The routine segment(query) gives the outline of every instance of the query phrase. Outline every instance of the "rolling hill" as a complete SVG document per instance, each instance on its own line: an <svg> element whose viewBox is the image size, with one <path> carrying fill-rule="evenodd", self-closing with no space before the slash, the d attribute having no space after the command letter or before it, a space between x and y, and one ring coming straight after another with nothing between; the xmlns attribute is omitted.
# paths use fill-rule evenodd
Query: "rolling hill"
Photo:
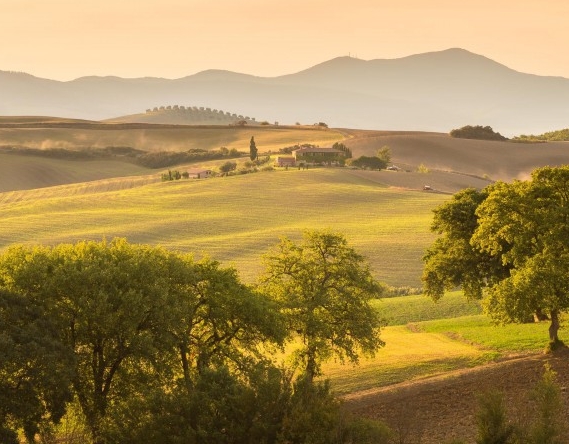
<svg viewBox="0 0 569 444"><path fill-rule="evenodd" d="M219 70L209 70L179 79L98 77L85 77L66 82L43 79L22 73L0 72L0 115L49 115L98 120L139 113L143 110L167 104L190 105L229 110L245 116L256 116L286 124L325 122L335 127L437 131L447 132L454 128L469 124L489 125L506 136L531 133L540 133L566 127L569 110L569 79L539 76L517 72L485 57L460 49L413 55L398 59L366 61L348 57L341 57L320 64L298 73L270 78L265 78Z"/></svg>

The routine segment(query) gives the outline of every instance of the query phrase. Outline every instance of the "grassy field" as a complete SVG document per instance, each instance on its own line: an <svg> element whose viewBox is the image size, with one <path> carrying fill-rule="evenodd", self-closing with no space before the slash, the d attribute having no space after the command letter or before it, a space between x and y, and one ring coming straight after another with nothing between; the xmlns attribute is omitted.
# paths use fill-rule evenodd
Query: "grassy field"
<svg viewBox="0 0 569 444"><path fill-rule="evenodd" d="M384 318L397 320L407 325L396 325L395 321L382 330L382 338L386 344L373 358L363 358L358 366L346 365L336 362L329 362L323 366L324 377L329 378L335 391L340 394L344 394L372 389L398 383L411 381L460 369L473 367L514 355L541 352L547 343L548 322L530 324L497 326L486 316L481 314L476 304L469 303L459 291L447 295L436 304L424 296L406 296L377 301L375 305ZM440 304L444 304L453 310L441 309ZM475 315L462 315L477 310Z"/></svg>
<svg viewBox="0 0 569 444"><path fill-rule="evenodd" d="M254 135L259 152L277 151L281 148L301 143L310 143L322 146L331 146L334 142L344 140L344 135L339 131L314 127L288 127L262 126L246 127L224 126L174 126L161 128L156 126L152 127L132 129L120 129L112 124L95 126L92 130L79 125L74 126L70 123L69 127L43 128L0 128L0 145L13 145L37 148L65 148L72 149L89 147L126 146L148 151L186 151L190 149L216 149L222 146L248 152L250 139Z"/></svg>
<svg viewBox="0 0 569 444"><path fill-rule="evenodd" d="M447 294L437 302L434 302L429 298L423 295L417 295L401 297L388 298L372 301L373 305L381 314L387 325L392 326L425 321L454 318L465 316L481 314L482 310L478 301L468 301L459 290Z"/></svg>
<svg viewBox="0 0 569 444"><path fill-rule="evenodd" d="M435 238L429 229L433 208L449 198L445 195L391 189L349 174L348 170L334 169L276 171L203 180L193 180L159 183L127 189L117 189L119 183L111 181L98 182L99 186L71 185L45 189L0 193L0 248L20 242L53 244L89 239L126 237L130 242L156 244L172 249L195 253L197 257L206 254L227 264L235 265L245 280L253 281L261 269L260 256L282 236L299 238L303 229L329 229L343 233L353 247L367 257L377 278L391 285L419 286L423 251Z"/></svg>

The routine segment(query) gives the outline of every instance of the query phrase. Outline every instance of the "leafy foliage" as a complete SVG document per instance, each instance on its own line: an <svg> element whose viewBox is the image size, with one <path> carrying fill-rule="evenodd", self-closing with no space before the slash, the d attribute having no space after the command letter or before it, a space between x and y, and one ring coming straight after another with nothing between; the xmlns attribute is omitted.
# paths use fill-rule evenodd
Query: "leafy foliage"
<svg viewBox="0 0 569 444"><path fill-rule="evenodd" d="M260 288L278 303L289 324L289 330L295 332L301 338L302 346L296 353L299 362L303 364L303 369L309 381L320 374L321 362L331 355L354 362L358 362L358 350L371 354L384 343L379 338L380 319L368 302L382 293L382 287L376 282L362 256L349 246L341 234L323 231L305 231L302 243L297 244L286 238L264 257L266 269L260 280Z"/></svg>
<svg viewBox="0 0 569 444"><path fill-rule="evenodd" d="M36 304L26 296L0 290L0 441L4 443L17 443L16 430L23 429L28 441L32 443L42 421L58 422L64 413L66 403L71 400L71 368L73 364L71 355L58 338L57 327L51 318L45 316L45 311L49 310L48 301L40 301Z"/></svg>
<svg viewBox="0 0 569 444"><path fill-rule="evenodd" d="M388 166L386 161L375 156L361 156L351 161L351 165L359 168L375 170L379 170L384 169Z"/></svg>
<svg viewBox="0 0 569 444"><path fill-rule="evenodd" d="M250 142L250 160L253 161L257 159L258 154L258 150L253 136L252 135Z"/></svg>
<svg viewBox="0 0 569 444"><path fill-rule="evenodd" d="M481 192L470 190L457 194L453 200L436 210L433 229L443 234L428 251L424 258L426 263L423 276L426 293L436 299L453 286L462 285L467 296L480 298L483 289L487 287L488 297L484 302L485 310L498 322L525 322L536 314L546 313L551 317L550 342L558 343L559 314L569 308L569 285L565 277L569 272L569 247L566 241L569 237L569 167L545 168L534 170L531 181L517 181L510 184L500 183L490 186Z"/></svg>
<svg viewBox="0 0 569 444"><path fill-rule="evenodd" d="M44 421L57 422L63 414L67 403L75 396L94 444L118 442L179 443L278 443L294 425L286 419L295 416L296 406L305 401L303 385L293 385L291 370L276 367L265 354L282 345L287 334L285 318L274 300L240 282L237 272L207 258L195 263L191 256L142 245L131 245L121 238L109 242L82 242L51 247L15 245L0 256L0 430L3 442L16 442L16 430L23 428L30 442ZM327 419L302 431L294 431L294 436L325 436L339 416L337 403L327 387L304 414ZM357 339L366 346L374 341L373 337ZM345 346L351 340L345 335L338 340ZM355 351L345 351L353 361Z"/></svg>
<svg viewBox="0 0 569 444"><path fill-rule="evenodd" d="M25 147L3 146L0 151L4 153L22 155L39 156L49 158L72 160L87 160L118 159L122 160L126 159L131 162L149 168L163 168L184 163L192 163L201 161L240 157L244 154L235 149L229 150L223 147L215 150L192 149L185 151L162 151L148 152L130 147L116 147L77 149L57 148L42 149Z"/></svg>
<svg viewBox="0 0 569 444"><path fill-rule="evenodd" d="M511 141L518 142L544 142L565 141L569 141L569 128L565 128L567 129L558 130L544 133L540 135L522 135L514 137Z"/></svg>
<svg viewBox="0 0 569 444"><path fill-rule="evenodd" d="M451 130L450 135L452 137L459 138L472 139L485 140L504 141L508 139L499 133L494 131L490 126L482 126L478 125L476 126L466 125L466 126L456 129Z"/></svg>

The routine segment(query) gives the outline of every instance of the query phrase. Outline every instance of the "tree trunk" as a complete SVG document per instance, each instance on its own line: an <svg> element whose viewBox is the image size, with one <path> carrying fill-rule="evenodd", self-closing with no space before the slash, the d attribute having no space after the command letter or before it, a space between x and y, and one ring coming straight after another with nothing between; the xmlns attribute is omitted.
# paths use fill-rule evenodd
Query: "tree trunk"
<svg viewBox="0 0 569 444"><path fill-rule="evenodd" d="M559 311L555 309L554 309L550 311L551 319L551 323L549 329L549 335L550 343L556 343L559 341L558 336L558 331L560 327L559 316Z"/></svg>

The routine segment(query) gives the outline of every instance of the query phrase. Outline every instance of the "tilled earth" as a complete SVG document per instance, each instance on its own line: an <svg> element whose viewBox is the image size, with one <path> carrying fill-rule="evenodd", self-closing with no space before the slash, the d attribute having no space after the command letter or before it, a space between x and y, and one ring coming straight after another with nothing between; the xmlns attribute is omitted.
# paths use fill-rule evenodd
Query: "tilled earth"
<svg viewBox="0 0 569 444"><path fill-rule="evenodd" d="M397 433L397 444L441 444L460 439L468 443L474 443L476 439L476 413L478 406L477 396L482 393L497 390L503 393L509 418L524 424L529 423L535 415L534 405L531 400L531 392L542 377L545 363L548 363L557 374L557 382L561 388L564 405L563 415L567 428L564 442L569 443L569 350L565 349L552 355L541 354L512 359L472 369L459 371L428 379L349 395L345 397L345 406L359 416L383 420Z"/></svg>

